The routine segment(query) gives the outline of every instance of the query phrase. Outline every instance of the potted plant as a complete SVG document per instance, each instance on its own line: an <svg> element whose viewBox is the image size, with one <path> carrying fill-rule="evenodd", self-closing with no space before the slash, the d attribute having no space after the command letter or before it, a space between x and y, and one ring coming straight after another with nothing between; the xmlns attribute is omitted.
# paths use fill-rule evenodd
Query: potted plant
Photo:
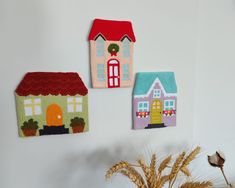
<svg viewBox="0 0 235 188"><path fill-rule="evenodd" d="M76 133L83 132L85 126L85 122L83 118L76 117L72 119L71 120L70 126L72 127L73 133Z"/></svg>
<svg viewBox="0 0 235 188"><path fill-rule="evenodd" d="M29 120L24 122L23 125L22 127L21 125L21 128L23 132L24 136L35 136L38 128L38 122L33 120L32 118L30 119Z"/></svg>

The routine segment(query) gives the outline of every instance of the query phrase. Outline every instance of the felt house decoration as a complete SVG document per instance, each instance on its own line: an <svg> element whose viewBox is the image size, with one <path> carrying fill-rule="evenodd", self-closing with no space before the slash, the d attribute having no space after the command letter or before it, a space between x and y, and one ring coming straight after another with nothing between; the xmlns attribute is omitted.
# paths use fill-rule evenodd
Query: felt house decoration
<svg viewBox="0 0 235 188"><path fill-rule="evenodd" d="M177 95L176 97L177 92L177 88L174 73L172 72L148 72L144 73L136 73L136 80L134 89L133 94L133 101L134 129L141 129L158 128L172 126L176 126L176 115Z"/></svg>
<svg viewBox="0 0 235 188"><path fill-rule="evenodd" d="M127 21L118 21L108 20L94 19L88 39L90 42L90 53L91 69L92 83L94 88L110 88L125 87L129 87L133 85L133 52L134 42L136 41L131 22Z"/></svg>
<svg viewBox="0 0 235 188"><path fill-rule="evenodd" d="M88 90L77 73L67 72L69 73L41 72L31 72L26 74L16 89L15 93L19 133L20 136L37 136L59 134L65 134L83 132L88 131Z"/></svg>

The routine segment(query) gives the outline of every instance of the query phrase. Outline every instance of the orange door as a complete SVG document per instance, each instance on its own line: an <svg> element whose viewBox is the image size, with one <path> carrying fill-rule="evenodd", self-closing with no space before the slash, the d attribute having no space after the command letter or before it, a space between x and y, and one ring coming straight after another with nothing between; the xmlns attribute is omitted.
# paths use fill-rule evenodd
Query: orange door
<svg viewBox="0 0 235 188"><path fill-rule="evenodd" d="M63 124L62 110L61 110L60 106L59 106L56 104L52 104L48 106L46 114L46 121L48 126L62 126Z"/></svg>

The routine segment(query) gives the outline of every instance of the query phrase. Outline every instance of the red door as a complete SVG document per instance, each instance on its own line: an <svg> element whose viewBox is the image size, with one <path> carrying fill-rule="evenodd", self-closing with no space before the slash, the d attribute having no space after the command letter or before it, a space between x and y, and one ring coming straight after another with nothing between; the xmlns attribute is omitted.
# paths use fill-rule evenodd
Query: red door
<svg viewBox="0 0 235 188"><path fill-rule="evenodd" d="M120 87L120 66L119 61L115 59L112 59L108 61L108 67L107 65L108 69L107 71L108 75L108 86L109 88Z"/></svg>

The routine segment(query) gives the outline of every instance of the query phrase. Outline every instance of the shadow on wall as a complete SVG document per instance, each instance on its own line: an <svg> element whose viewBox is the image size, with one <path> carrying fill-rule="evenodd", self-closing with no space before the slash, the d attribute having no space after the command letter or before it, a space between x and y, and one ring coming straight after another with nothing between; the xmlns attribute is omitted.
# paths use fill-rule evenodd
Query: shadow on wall
<svg viewBox="0 0 235 188"><path fill-rule="evenodd" d="M134 163L138 158L143 157L148 161L150 161L151 155L156 152L150 149L146 149L146 142L141 142L143 143L138 145L132 144L130 140L125 142L121 143L105 148L98 149L92 152L85 151L81 153L73 153L68 154L66 158L60 164L56 164L56 167L45 177L50 177L50 179L47 179L47 183L48 187L55 188L94 188L127 187L132 187L130 182L126 179L122 177L118 178L113 178L107 182L105 179L105 174L107 169L117 162L124 160ZM164 150L160 149L157 153L161 153L162 158L158 156L158 160L160 160L165 156L170 153L177 153L183 149L185 149L185 144L181 144L176 146L164 146Z"/></svg>

